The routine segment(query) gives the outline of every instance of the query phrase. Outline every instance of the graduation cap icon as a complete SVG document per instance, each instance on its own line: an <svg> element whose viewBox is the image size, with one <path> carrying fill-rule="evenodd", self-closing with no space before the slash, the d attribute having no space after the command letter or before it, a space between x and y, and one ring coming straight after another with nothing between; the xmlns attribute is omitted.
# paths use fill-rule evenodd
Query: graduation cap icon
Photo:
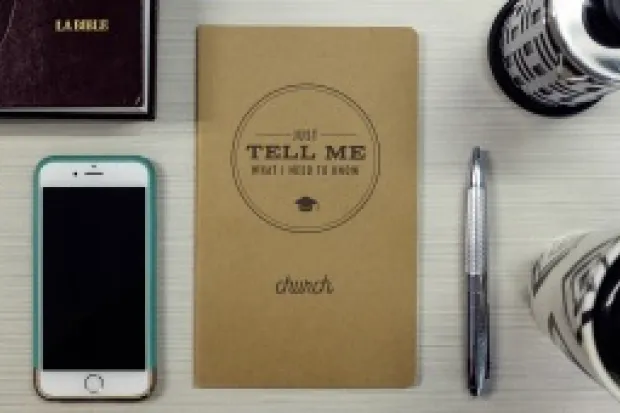
<svg viewBox="0 0 620 413"><path fill-rule="evenodd" d="M296 200L295 203L297 205L300 212L313 212L314 210L319 208L319 202L316 200L310 197L305 196Z"/></svg>

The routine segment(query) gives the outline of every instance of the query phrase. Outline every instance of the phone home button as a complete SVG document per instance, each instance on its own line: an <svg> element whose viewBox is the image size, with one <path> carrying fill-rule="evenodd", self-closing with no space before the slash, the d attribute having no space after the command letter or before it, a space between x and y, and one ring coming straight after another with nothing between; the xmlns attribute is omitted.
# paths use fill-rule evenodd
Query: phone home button
<svg viewBox="0 0 620 413"><path fill-rule="evenodd" d="M84 386L87 391L92 394L96 394L100 392L103 388L104 384L103 378L101 376L94 374L90 374L85 378L84 382Z"/></svg>

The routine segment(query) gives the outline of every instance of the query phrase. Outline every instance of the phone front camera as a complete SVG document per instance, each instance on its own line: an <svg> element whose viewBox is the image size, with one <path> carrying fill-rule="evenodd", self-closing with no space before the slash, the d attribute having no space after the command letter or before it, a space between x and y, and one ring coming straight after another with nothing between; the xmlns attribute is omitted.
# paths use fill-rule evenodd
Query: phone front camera
<svg viewBox="0 0 620 413"><path fill-rule="evenodd" d="M76 177L78 176L78 173L77 172L73 172L73 176Z"/></svg>

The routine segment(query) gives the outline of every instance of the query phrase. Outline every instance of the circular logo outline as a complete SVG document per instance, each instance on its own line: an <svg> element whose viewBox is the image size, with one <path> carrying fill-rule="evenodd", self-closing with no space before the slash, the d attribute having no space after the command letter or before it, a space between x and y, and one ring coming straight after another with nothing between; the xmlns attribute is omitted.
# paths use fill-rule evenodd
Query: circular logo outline
<svg viewBox="0 0 620 413"><path fill-rule="evenodd" d="M264 222L278 229L293 233L322 233L343 226L357 216L370 200L378 184L380 173L381 155L379 138L373 123L367 113L351 98L337 89L323 85L311 83L302 83L288 86L277 89L265 95L254 104L243 117L236 130L231 155L231 163L234 181L238 191L245 203L252 212ZM357 114L364 124L372 142L375 155L373 163L373 172L370 184L357 204L339 219L331 221L321 226L301 226L287 224L274 218L262 210L248 195L239 172L237 157L240 142L248 124L257 112L269 102L283 95L299 91L311 91L327 94L338 99L347 105Z"/></svg>

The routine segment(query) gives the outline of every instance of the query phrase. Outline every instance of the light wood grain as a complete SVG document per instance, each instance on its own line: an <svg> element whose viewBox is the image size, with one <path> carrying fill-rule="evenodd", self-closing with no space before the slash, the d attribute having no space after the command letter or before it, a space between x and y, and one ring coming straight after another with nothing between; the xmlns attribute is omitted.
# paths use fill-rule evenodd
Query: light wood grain
<svg viewBox="0 0 620 413"><path fill-rule="evenodd" d="M579 117L558 121L542 119L521 112L499 93L488 72L485 53L487 31L502 1L422 0L162 0L159 69L159 117L156 123L116 124L73 122L1 122L0 127L0 413L105 412L182 412L279 413L302 412L445 412L568 413L585 411L616 412L619 405L575 367L536 329L522 294L533 259L553 238L575 229L619 226L620 205L620 140L618 136L620 95L607 98L598 107ZM192 389L192 330L194 150L194 77L195 27L200 23L234 24L337 25L402 25L415 27L421 34L422 62L422 152L420 256L420 387L406 391L359 392L281 391L209 391ZM48 154L135 153L149 157L158 164L162 181L160 262L162 347L160 395L149 401L131 405L65 405L40 401L32 391L30 346L31 240L31 173L37 161ZM460 255L461 196L467 159L475 143L491 150L493 165L491 220L493 225L491 273L494 337L494 392L486 401L470 401L463 385L462 282Z"/></svg>

